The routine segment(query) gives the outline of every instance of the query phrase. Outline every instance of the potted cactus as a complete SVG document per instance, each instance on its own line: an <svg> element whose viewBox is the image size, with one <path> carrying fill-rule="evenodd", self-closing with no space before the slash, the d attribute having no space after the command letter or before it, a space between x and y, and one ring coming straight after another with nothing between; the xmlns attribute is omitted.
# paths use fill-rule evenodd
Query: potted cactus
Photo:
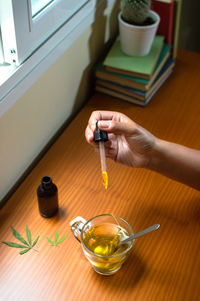
<svg viewBox="0 0 200 301"><path fill-rule="evenodd" d="M151 0L121 0L121 10L118 16L120 37L120 40L122 51L128 55L133 56L143 56L148 54L150 50L158 27L160 20L160 18L158 14L150 9Z"/></svg>

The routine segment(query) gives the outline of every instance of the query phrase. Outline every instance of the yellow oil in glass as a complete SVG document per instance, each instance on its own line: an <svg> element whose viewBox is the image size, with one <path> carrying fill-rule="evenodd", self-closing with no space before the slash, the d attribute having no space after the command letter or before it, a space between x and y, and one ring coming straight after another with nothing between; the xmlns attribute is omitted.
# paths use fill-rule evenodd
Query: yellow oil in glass
<svg viewBox="0 0 200 301"><path fill-rule="evenodd" d="M129 236L126 230L115 224L110 224L107 223L99 225L93 227L89 230L86 233L83 240L85 245L88 249L94 253L94 256L88 253L87 256L96 271L102 274L111 274L115 271L119 269L127 257L127 253L123 252L130 246L130 242L118 246L119 241L123 240Z"/></svg>

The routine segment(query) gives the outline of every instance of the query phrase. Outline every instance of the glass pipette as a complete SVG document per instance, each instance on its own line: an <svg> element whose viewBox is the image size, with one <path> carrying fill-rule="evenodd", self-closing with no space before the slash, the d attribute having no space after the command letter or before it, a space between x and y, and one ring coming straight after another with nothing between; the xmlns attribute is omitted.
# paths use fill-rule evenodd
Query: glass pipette
<svg viewBox="0 0 200 301"><path fill-rule="evenodd" d="M99 144L100 159L101 165L101 170L103 182L103 184L106 190L108 187L108 177L106 165L106 160L105 149L104 142L108 141L108 137L107 132L103 131L98 128L98 121L96 124L96 131L94 133L94 138L95 142L98 142Z"/></svg>
<svg viewBox="0 0 200 301"><path fill-rule="evenodd" d="M106 165L106 160L105 151L104 142L102 141L100 141L99 144L100 157L101 165L101 170L102 174L103 184L106 190L107 190L108 186L108 177Z"/></svg>

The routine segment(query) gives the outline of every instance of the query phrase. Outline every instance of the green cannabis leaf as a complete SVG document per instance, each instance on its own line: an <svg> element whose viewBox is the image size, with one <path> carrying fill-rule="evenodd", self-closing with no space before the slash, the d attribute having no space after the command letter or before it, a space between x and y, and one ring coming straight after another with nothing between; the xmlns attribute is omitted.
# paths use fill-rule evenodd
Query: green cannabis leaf
<svg viewBox="0 0 200 301"><path fill-rule="evenodd" d="M56 246L62 242L66 239L67 235L63 236L62 238L58 240L59 233L59 229L58 228L55 234L54 241L54 242L48 237L46 235L46 238L48 241L52 246Z"/></svg>
<svg viewBox="0 0 200 301"><path fill-rule="evenodd" d="M20 241L22 244L10 242L4 241L1 242L3 243L10 247L20 248L25 249L18 253L21 255L22 255L32 249L36 251L38 251L34 249L34 247L38 241L39 237L40 236L37 236L32 245L31 233L27 225L26 226L26 234L28 242L11 226L12 232L16 239Z"/></svg>

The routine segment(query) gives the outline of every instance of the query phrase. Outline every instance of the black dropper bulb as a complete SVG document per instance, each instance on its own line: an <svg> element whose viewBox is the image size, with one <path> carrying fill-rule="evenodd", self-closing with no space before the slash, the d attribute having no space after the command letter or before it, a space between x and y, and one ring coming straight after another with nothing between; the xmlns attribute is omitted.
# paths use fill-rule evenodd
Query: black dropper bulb
<svg viewBox="0 0 200 301"><path fill-rule="evenodd" d="M99 129L98 124L98 120L96 123L96 131L94 133L94 141L97 142L103 141L104 142L108 141L108 136L106 131L103 131Z"/></svg>

